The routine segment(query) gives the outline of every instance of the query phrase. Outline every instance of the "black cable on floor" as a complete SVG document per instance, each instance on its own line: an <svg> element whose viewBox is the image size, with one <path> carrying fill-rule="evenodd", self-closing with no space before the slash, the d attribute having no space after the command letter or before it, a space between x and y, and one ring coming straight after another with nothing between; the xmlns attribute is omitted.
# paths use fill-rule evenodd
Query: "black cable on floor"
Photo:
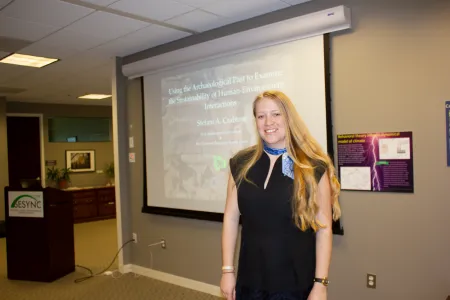
<svg viewBox="0 0 450 300"><path fill-rule="evenodd" d="M90 275L88 276L83 277L79 278L74 281L75 283L79 283L94 277L102 274L105 272L112 266L120 252L124 247L126 245L129 243L134 242L134 239L131 239L123 244L116 254L115 256L111 262L108 267L96 274L93 273L92 270L86 267L78 265L75 266L85 269L90 272Z"/></svg>
<svg viewBox="0 0 450 300"><path fill-rule="evenodd" d="M77 265L75 266L86 270L90 273L91 276L95 276L94 275L91 269L88 268L80 265Z"/></svg>

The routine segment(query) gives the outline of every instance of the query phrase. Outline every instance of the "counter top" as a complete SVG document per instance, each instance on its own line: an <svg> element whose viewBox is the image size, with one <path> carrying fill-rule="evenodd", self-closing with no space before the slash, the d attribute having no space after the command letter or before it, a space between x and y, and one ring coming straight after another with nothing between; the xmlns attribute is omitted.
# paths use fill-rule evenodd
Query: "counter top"
<svg viewBox="0 0 450 300"><path fill-rule="evenodd" d="M98 186L80 187L71 187L64 189L61 190L66 191L78 191L87 190L98 189L109 188L113 188L115 187L113 185L109 186L104 185L106 186Z"/></svg>

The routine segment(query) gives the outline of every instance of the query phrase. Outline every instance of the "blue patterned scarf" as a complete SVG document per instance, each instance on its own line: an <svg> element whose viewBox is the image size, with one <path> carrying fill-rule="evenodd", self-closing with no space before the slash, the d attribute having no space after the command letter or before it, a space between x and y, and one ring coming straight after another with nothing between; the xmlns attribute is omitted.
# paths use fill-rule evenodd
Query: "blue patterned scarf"
<svg viewBox="0 0 450 300"><path fill-rule="evenodd" d="M286 176L291 177L289 178L294 179L293 162L293 161L289 156L286 148L285 148L280 149L268 147L264 142L264 150L268 153L272 155L282 155L282 173Z"/></svg>

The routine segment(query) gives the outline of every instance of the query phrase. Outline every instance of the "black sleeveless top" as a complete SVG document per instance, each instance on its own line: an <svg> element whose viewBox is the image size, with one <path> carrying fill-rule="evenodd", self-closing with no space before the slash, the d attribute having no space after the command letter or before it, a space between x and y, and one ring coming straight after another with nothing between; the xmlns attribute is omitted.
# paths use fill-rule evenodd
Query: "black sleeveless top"
<svg viewBox="0 0 450 300"><path fill-rule="evenodd" d="M242 221L241 243L236 288L236 300L266 300L273 299L306 300L313 285L313 279L315 275L315 235L312 229L304 232L297 228L293 220L291 199L293 192L293 180L282 173L282 157L280 156L275 163L266 188L264 186L270 166L270 158L264 151L260 158L250 170L247 176L254 184L249 183L243 180L238 188L238 204ZM240 166L241 166L239 156L235 156L229 160L231 172L236 182L236 176ZM318 182L325 171L325 167L320 165L316 168L315 175Z"/></svg>

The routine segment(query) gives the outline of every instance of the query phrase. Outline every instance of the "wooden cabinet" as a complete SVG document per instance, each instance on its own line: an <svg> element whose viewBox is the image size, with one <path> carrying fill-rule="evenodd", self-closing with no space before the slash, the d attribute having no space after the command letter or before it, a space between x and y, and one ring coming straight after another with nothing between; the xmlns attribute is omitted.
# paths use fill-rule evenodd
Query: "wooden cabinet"
<svg viewBox="0 0 450 300"><path fill-rule="evenodd" d="M99 190L97 194L98 195L97 199L98 203L97 208L98 206L98 212L99 216L114 216L115 218L116 213L115 196L114 189L111 190L107 189L102 189L104 190Z"/></svg>
<svg viewBox="0 0 450 300"><path fill-rule="evenodd" d="M73 203L74 222L79 223L107 219L116 218L115 189L112 185L111 187L106 187L71 189L64 190L69 194L69 198Z"/></svg>

